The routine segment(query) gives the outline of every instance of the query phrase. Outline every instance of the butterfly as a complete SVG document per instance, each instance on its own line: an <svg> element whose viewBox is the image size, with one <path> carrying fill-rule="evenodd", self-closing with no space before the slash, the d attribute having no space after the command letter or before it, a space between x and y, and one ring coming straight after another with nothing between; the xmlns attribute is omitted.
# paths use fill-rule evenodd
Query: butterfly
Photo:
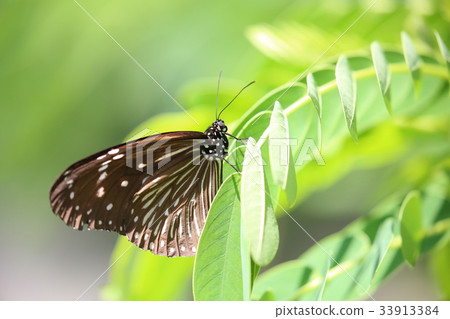
<svg viewBox="0 0 450 319"><path fill-rule="evenodd" d="M63 220L67 225L79 230L86 228L113 231L125 236L136 246L157 255L172 257L189 257L195 255L200 237L212 202L222 182L222 167L228 152L228 136L241 140L228 133L226 123L218 117L249 84L242 89L219 114L214 122L204 132L188 131L179 131L152 135L108 148L85 158L71 165L57 178L50 191L50 201L53 212Z"/></svg>

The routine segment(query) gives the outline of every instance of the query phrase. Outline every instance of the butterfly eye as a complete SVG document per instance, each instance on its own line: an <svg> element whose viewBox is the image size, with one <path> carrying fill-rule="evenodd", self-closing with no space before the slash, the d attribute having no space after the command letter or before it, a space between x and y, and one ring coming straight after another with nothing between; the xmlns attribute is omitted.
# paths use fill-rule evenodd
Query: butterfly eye
<svg viewBox="0 0 450 319"><path fill-rule="evenodd" d="M227 126L223 125L221 128L222 133L223 132L227 132Z"/></svg>

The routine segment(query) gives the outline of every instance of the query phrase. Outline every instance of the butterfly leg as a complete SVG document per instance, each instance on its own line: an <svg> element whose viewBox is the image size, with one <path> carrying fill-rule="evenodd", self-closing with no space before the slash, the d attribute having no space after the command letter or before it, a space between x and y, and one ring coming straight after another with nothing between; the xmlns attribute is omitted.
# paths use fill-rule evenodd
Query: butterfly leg
<svg viewBox="0 0 450 319"><path fill-rule="evenodd" d="M243 174L235 167L235 166L230 163L227 159L223 158L223 160L235 170L235 171L241 175Z"/></svg>

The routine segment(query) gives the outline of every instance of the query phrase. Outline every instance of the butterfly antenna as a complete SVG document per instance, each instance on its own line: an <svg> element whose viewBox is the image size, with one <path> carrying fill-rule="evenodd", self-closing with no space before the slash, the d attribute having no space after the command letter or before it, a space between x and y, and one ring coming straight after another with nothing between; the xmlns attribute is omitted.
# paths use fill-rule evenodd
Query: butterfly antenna
<svg viewBox="0 0 450 319"><path fill-rule="evenodd" d="M242 92L243 91L248 87L254 83L256 82L254 81L251 82L242 88L236 95L222 110L216 118L217 119L219 119L220 116L225 109L239 96Z"/></svg>
<svg viewBox="0 0 450 319"><path fill-rule="evenodd" d="M219 74L217 87L216 96L216 119L218 119L217 115L218 107L219 92L220 82L222 71L221 69L219 72Z"/></svg>

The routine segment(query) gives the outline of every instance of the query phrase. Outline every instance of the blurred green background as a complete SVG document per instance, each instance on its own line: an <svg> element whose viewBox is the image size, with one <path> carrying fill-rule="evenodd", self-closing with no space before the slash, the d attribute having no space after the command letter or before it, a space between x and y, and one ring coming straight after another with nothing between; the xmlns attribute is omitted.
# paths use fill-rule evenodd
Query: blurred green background
<svg viewBox="0 0 450 319"><path fill-rule="evenodd" d="M303 71L367 8L371 1L332 1L328 0L294 1L172 1L168 2L135 0L126 2L114 0L78 1L161 85L192 113L201 126L197 126L88 16L73 0L49 1L2 0L0 4L0 244L0 300L19 300L76 299L108 266L117 235L103 232L78 232L67 227L52 214L48 200L48 192L54 180L69 164L101 149L119 143L142 122L162 112L174 112L173 121L163 127L149 127L153 130L203 130L214 120L215 90L219 70L223 70L220 100L223 106L247 81L256 80L256 85L246 91L223 117L229 123L243 113L259 98L270 90L294 78ZM449 45L450 2L422 0L400 1L380 0L323 58L319 64L339 53L366 49L373 40L396 47L400 42L400 31L405 30L425 43L420 49L426 52L431 29L437 29ZM376 189L376 179L387 170L376 169L362 172L353 172L328 189L307 198L293 213L300 215L302 224L317 240L337 230L372 207L374 202L370 189ZM405 267L373 296L379 299L437 299L435 288L428 274L428 264L422 260L414 270ZM288 219L279 219L281 239L280 248L275 263L296 257L313 243ZM296 30L296 42L292 42L293 51L286 50L281 54L264 46L261 36L268 27L271 31ZM82 299L98 299L101 286L108 280L104 275ZM360 198L358 203L351 202L347 193ZM361 182L366 186L361 194ZM329 204L324 203L323 198L329 198ZM421 287L420 292L410 287ZM189 292L183 298L191 298Z"/></svg>

